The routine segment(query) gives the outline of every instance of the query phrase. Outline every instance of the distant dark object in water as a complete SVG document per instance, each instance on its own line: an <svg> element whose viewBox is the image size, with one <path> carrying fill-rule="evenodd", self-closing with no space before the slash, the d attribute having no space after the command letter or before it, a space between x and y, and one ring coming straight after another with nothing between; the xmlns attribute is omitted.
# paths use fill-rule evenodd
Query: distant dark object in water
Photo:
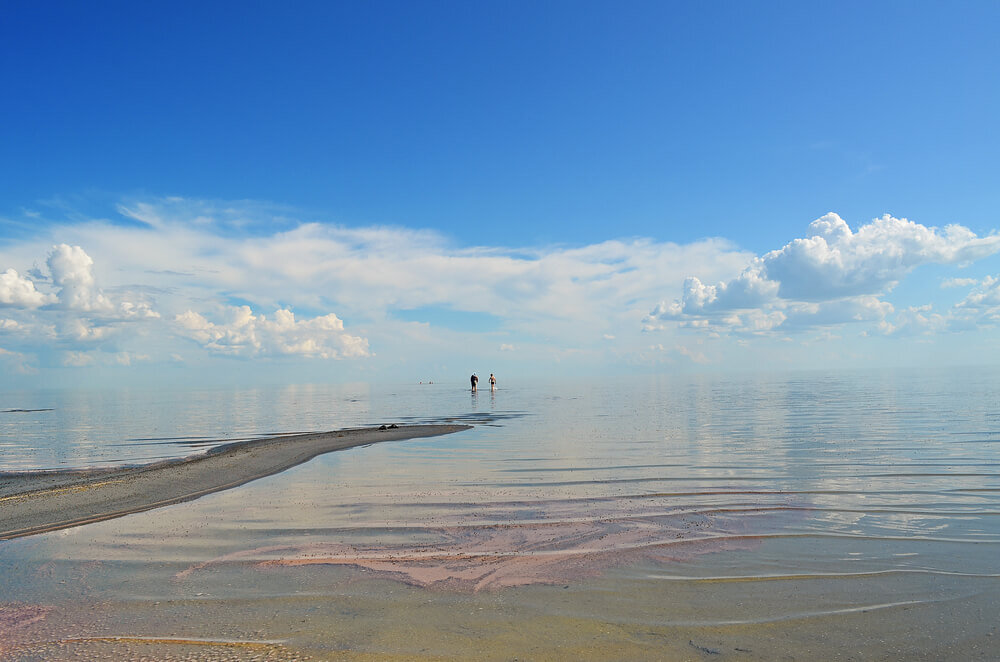
<svg viewBox="0 0 1000 662"><path fill-rule="evenodd" d="M379 426L378 430L398 429L399 426L396 424L391 424L387 426L387 425L384 424Z"/></svg>
<svg viewBox="0 0 1000 662"><path fill-rule="evenodd" d="M15 408L17 409L8 409L0 411L0 413L27 413L38 412L53 411L53 408L24 409Z"/></svg>

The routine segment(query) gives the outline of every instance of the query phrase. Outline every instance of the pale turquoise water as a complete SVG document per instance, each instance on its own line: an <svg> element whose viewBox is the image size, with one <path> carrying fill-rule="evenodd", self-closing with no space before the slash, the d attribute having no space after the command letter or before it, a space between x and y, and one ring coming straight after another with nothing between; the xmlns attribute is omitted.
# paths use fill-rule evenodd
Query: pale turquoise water
<svg viewBox="0 0 1000 662"><path fill-rule="evenodd" d="M0 544L0 604L48 610L40 621L9 626L18 644L63 641L64 651L132 655L125 643L92 642L93 637L183 637L244 642L280 642L271 653L348 659L354 654L506 659L1000 659L996 637L1000 581L1000 371L983 370L839 373L508 384L472 397L463 385L305 386L253 391L4 394L0 409L52 409L1 414L2 469L84 466L189 454L210 440L391 422L470 420L475 429L446 437L385 444L322 456L293 470L193 502L55 533ZM160 643L159 656L178 655L179 644Z"/></svg>

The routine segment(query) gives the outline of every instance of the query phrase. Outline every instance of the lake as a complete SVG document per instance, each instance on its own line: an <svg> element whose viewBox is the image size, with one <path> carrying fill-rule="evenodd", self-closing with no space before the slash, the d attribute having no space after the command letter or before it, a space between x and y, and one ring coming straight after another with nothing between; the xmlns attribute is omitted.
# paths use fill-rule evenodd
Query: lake
<svg viewBox="0 0 1000 662"><path fill-rule="evenodd" d="M437 438L386 443L324 455L291 470L198 500L54 533L0 542L0 653L16 660L89 659L512 659L751 660L1000 659L996 618L1000 601L1000 370L965 370L799 373L507 383L472 395L464 384L300 385L252 390L45 391L0 393L0 472L131 464L198 453L220 443L272 434L394 423L461 421L474 429Z"/></svg>

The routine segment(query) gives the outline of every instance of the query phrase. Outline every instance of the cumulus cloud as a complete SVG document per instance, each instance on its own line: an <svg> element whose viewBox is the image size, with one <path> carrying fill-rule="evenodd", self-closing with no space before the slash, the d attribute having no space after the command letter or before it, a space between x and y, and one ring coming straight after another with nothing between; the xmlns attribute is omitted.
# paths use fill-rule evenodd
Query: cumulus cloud
<svg viewBox="0 0 1000 662"><path fill-rule="evenodd" d="M810 224L808 237L791 242L781 249L766 254L762 260L768 278L780 284L778 295L786 300L821 301L850 296L878 294L889 289L914 268L924 264L949 264L966 263L1000 252L1000 234L980 238L965 227L950 224L942 232L908 220L885 215L862 227L855 234L837 214L829 213Z"/></svg>
<svg viewBox="0 0 1000 662"><path fill-rule="evenodd" d="M656 310L660 316L678 318L688 315L696 315L730 311L757 307L774 299L778 292L779 284L764 277L761 260L756 260L733 280L715 285L704 284L696 277L687 277L684 282L681 299L670 304L661 303Z"/></svg>
<svg viewBox="0 0 1000 662"><path fill-rule="evenodd" d="M293 313L285 308L277 310L272 319L254 314L248 305L227 308L225 322L213 323L199 313L189 310L175 316L175 325L178 334L194 340L213 353L235 356L296 355L329 359L370 356L368 340L345 332L342 320L333 313L307 320L296 321Z"/></svg>
<svg viewBox="0 0 1000 662"><path fill-rule="evenodd" d="M514 352L514 356L602 356L619 362L653 355L639 329L663 330L665 349L650 360L688 361L670 334L682 327L713 337L736 333L744 340L855 321L893 333L912 312L889 304L894 285L921 264L964 264L998 251L997 236L978 237L960 226L938 229L886 216L854 231L832 213L812 223L805 237L757 257L720 238L682 244L639 238L615 239L584 246L459 246L438 233L397 227L356 227L296 221L262 205L165 199L122 204L118 211L135 222L124 224L96 221L47 226L51 234L29 244L0 246L0 270L14 266L0 277L0 311L11 324L0 331L9 349L36 351L36 346L99 354L102 366L122 351L166 361L178 356L194 366L203 352L239 357L284 356L331 358L375 356L388 360L451 350L457 344ZM421 309L490 314L490 329L446 331L432 322L416 328L398 326L395 311ZM949 323L989 315L985 288L978 305L973 297L945 316ZM365 331L345 331L342 317Z"/></svg>
<svg viewBox="0 0 1000 662"><path fill-rule="evenodd" d="M981 311L994 309L1000 306L1000 278L988 276L981 281L975 282L975 286L971 292L960 302L956 306L957 309L971 310Z"/></svg>
<svg viewBox="0 0 1000 662"><path fill-rule="evenodd" d="M76 367L95 364L85 351L88 347L102 346L102 351L121 351L113 345L128 337L125 328L143 320L154 320L160 318L151 303L142 296L134 296L126 289L116 294L107 294L98 285L94 272L94 261L81 246L62 243L50 247L45 263L46 272L35 266L26 272L31 276L21 276L13 267L0 274L0 306L5 306L9 316L0 320L0 331L20 349L36 350L53 345L62 349L62 365ZM18 371L25 372L26 363L21 363Z"/></svg>
<svg viewBox="0 0 1000 662"><path fill-rule="evenodd" d="M913 306L900 311L892 322L882 321L877 328L885 335L908 336L926 335L944 330L948 327L949 322L945 316L933 312L931 304L920 306Z"/></svg>
<svg viewBox="0 0 1000 662"><path fill-rule="evenodd" d="M9 268L0 275L0 306L7 306L33 309L56 301L56 297L50 294L43 293L37 290L33 281L25 277L21 277L16 270Z"/></svg>
<svg viewBox="0 0 1000 662"><path fill-rule="evenodd" d="M968 330L981 327L992 327L1000 325L1000 277L987 276L982 281L978 281L966 297L954 305L949 312L948 319L949 327L954 330Z"/></svg>
<svg viewBox="0 0 1000 662"><path fill-rule="evenodd" d="M79 312L92 313L111 318L126 319L156 318L160 316L146 301L132 301L124 298L114 301L97 286L93 271L94 261L80 246L70 246L66 244L60 244L53 247L48 257L47 262L54 286L59 288L56 297L60 305L66 309Z"/></svg>
<svg viewBox="0 0 1000 662"><path fill-rule="evenodd" d="M637 324L665 283L678 282L689 273L706 282L716 282L744 267L753 256L718 237L683 245L640 238L605 241L591 245L525 247L459 246L437 232L396 227L359 227L287 221L272 226L275 211L238 203L216 203L171 199L126 203L118 209L135 223L113 225L103 221L55 227L52 238L57 237L49 281L34 280L39 289L62 297L52 306L68 317L84 318L84 327L61 322L58 329L75 342L120 343L141 333L174 335L159 339L163 358L176 351L176 332L222 334L200 344L210 351L244 356L256 351L254 340L274 356L281 352L267 343L255 324L252 333L212 314L234 304L248 304L256 311L282 309L329 311L364 324L371 346L401 346L391 323L392 311L434 308L491 315L508 338L530 339L531 347L588 347L600 342L600 352L611 351L603 336L615 336L614 352L634 351L644 346ZM176 317L190 310L223 329L179 327ZM319 357L328 351L312 344L290 342L287 351ZM418 344L429 352L437 349L442 329L430 328ZM0 246L0 265L12 264ZM169 322L155 324L155 312ZM526 344L513 340L506 343L521 348ZM341 354L360 351L336 347ZM144 319L148 324L123 324Z"/></svg>
<svg viewBox="0 0 1000 662"><path fill-rule="evenodd" d="M63 243L53 247L49 255L47 263L55 286L59 288L58 299L62 305L72 310L87 311L110 312L113 307L111 303L96 286L93 271L93 259L79 246L70 246Z"/></svg>
<svg viewBox="0 0 1000 662"><path fill-rule="evenodd" d="M32 270L35 280L19 275L15 269L9 268L0 275L0 306L25 309L35 309L46 306L113 319L155 318L160 316L147 301L135 301L122 297L112 300L97 285L93 270L94 261L81 246L59 244L52 247L46 261L49 272L48 277L36 269ZM55 293L39 291L35 281L42 281L56 289Z"/></svg>
<svg viewBox="0 0 1000 662"><path fill-rule="evenodd" d="M685 326L742 333L759 333L775 329L802 328L865 321L880 323L893 311L892 306L880 299L913 269L925 264L964 264L1000 252L1000 234L979 237L963 226L949 225L943 231L886 215L854 231L836 214L830 213L810 223L807 235L754 259L734 278L711 286L692 276L685 279L680 298L671 302L661 301L643 321L644 329L651 330L664 328L664 322L679 322Z"/></svg>

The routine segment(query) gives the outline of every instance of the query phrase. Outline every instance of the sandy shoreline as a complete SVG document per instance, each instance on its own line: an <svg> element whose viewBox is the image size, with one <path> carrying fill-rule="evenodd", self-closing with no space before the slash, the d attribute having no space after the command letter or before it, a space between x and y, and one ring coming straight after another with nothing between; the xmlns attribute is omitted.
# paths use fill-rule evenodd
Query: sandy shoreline
<svg viewBox="0 0 1000 662"><path fill-rule="evenodd" d="M190 500L280 472L328 452L381 442L442 435L468 429L467 425L441 425L403 426L385 429L369 428L281 436L233 443L218 447L206 454L140 466L61 472L35 472L0 474L0 540L21 537L90 523Z"/></svg>

